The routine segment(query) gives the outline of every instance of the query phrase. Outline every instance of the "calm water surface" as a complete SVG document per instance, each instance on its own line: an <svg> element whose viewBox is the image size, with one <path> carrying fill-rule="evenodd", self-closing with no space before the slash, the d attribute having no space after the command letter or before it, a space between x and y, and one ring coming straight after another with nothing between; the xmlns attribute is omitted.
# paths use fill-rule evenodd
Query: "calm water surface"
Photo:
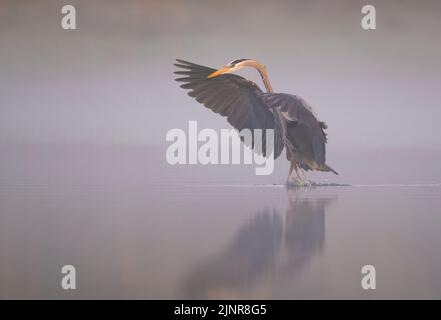
<svg viewBox="0 0 441 320"><path fill-rule="evenodd" d="M328 298L441 298L441 232L441 188L438 184L361 185L294 189L288 190L283 186L251 183L195 183L170 180L160 183L148 169L142 174L129 162L90 161L67 154L40 156L30 153L15 155L2 156L0 191L0 298L271 298L277 299ZM77 290L67 292L61 289L61 267L67 264L75 265L77 273ZM361 288L361 267L367 264L375 266L377 275L377 290L367 292Z"/></svg>

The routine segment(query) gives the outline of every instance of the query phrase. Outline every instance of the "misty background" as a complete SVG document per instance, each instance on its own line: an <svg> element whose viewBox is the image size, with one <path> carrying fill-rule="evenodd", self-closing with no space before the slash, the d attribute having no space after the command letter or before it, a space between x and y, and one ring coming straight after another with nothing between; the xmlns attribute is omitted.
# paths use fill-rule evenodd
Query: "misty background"
<svg viewBox="0 0 441 320"><path fill-rule="evenodd" d="M256 299L335 298L437 298L441 297L440 213L441 161L441 41L441 2L397 0L379 1L234 1L0 0L0 298L168 298L214 297ZM289 167L284 152L276 162L273 175L256 177L254 165L170 166L166 161L166 132L174 127L188 130L188 120L198 120L198 128L230 128L226 120L193 100L175 81L173 62L178 58L217 68L237 58L254 58L266 64L274 91L299 95L308 101L328 127L327 163L341 174L307 172L307 178L316 182L346 183L353 186L285 189L284 184ZM378 290L365 292L360 285L360 268L368 263L378 268ZM77 268L78 290L62 290L60 267L70 263ZM377 30L361 30L361 8L368 3L376 7ZM61 8L67 4L76 6L78 30L63 30ZM242 70L238 72L263 87L256 70Z"/></svg>
<svg viewBox="0 0 441 320"><path fill-rule="evenodd" d="M205 179L245 179L276 182L284 181L288 165L284 153L276 163L276 172L270 179L253 177L254 168L208 166L195 168L171 167L165 163L166 133L170 128L181 128L187 131L189 120L198 120L199 128L230 128L225 119L211 112L189 97L174 80L174 59L179 58L217 68L236 58L254 58L266 64L275 91L300 95L312 105L321 120L327 122L329 142L327 146L328 163L341 173L338 178L323 174L319 176L340 181L415 182L436 182L441 180L440 158L441 78L441 43L438 38L441 27L441 3L437 1L144 1L98 1L10 1L0 0L0 144L4 150L18 146L34 154L31 148L63 148L74 153L90 154L102 147L131 147L146 151L145 158L161 172L176 176L188 171L190 180L199 175ZM361 7L366 4L375 5L377 15L377 30L364 31L361 27ZM61 25L61 7L66 4L74 5L77 12L77 30L62 30ZM255 70L244 70L239 72L264 88ZM72 151L79 147L87 147L92 151Z"/></svg>

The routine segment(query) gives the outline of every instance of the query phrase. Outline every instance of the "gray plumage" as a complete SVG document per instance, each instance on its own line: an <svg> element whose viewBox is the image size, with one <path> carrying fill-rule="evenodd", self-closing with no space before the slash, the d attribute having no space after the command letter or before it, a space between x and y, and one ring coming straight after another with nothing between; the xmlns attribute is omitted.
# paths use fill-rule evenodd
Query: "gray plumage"
<svg viewBox="0 0 441 320"><path fill-rule="evenodd" d="M311 107L302 99L294 95L279 93L264 93L255 83L237 75L225 73L212 78L207 77L217 70L178 59L176 65L180 70L173 73L179 76L175 81L182 82L181 88L190 90L188 94L209 109L224 116L231 125L238 130L247 129L263 129L263 146L265 146L265 129L274 129L274 159L278 157L286 146L287 160L294 160L302 168L306 170L315 170L336 172L326 164L325 145L327 141L325 130L326 124L318 120ZM257 152L264 155L269 155L273 150L257 149L253 140L251 146Z"/></svg>

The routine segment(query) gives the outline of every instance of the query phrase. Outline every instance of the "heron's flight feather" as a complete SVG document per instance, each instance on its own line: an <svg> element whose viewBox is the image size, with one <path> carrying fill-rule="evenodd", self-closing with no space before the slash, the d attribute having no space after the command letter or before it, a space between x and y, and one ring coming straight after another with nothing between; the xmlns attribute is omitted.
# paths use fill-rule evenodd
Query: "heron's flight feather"
<svg viewBox="0 0 441 320"><path fill-rule="evenodd" d="M296 159L300 166L306 170L316 170L331 171L326 164L326 158L325 145L327 138L324 129L326 125L318 119L313 110L305 100L295 95L280 93L263 93L263 98L270 108L277 108L285 120L287 124L286 132L287 138L291 144L296 154Z"/></svg>
<svg viewBox="0 0 441 320"><path fill-rule="evenodd" d="M206 78L211 74L217 70L178 59L175 65L182 70L173 72L180 77L175 80L183 83L180 87L190 90L188 94L206 107L210 109L214 112L226 117L228 122L235 128L239 130L246 129L250 129L252 133L254 129L262 129L262 150L259 142L255 144L253 139L250 146L258 153L266 156L271 154L272 150L266 150L266 129L274 129L274 157L277 158L283 150L283 144L281 128L277 126L272 111L263 100L262 92L256 84L237 75L231 74L223 74L213 78Z"/></svg>

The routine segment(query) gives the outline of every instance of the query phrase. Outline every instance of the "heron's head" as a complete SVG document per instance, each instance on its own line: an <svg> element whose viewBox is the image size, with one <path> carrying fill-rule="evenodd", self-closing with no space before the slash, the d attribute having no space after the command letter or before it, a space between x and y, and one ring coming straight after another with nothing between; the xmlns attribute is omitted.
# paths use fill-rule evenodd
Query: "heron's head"
<svg viewBox="0 0 441 320"><path fill-rule="evenodd" d="M231 73L240 69L247 66L254 67L258 69L264 68L263 64L255 60L251 59L237 59L232 61L228 64L222 68L208 75L208 78L212 78L226 73Z"/></svg>

